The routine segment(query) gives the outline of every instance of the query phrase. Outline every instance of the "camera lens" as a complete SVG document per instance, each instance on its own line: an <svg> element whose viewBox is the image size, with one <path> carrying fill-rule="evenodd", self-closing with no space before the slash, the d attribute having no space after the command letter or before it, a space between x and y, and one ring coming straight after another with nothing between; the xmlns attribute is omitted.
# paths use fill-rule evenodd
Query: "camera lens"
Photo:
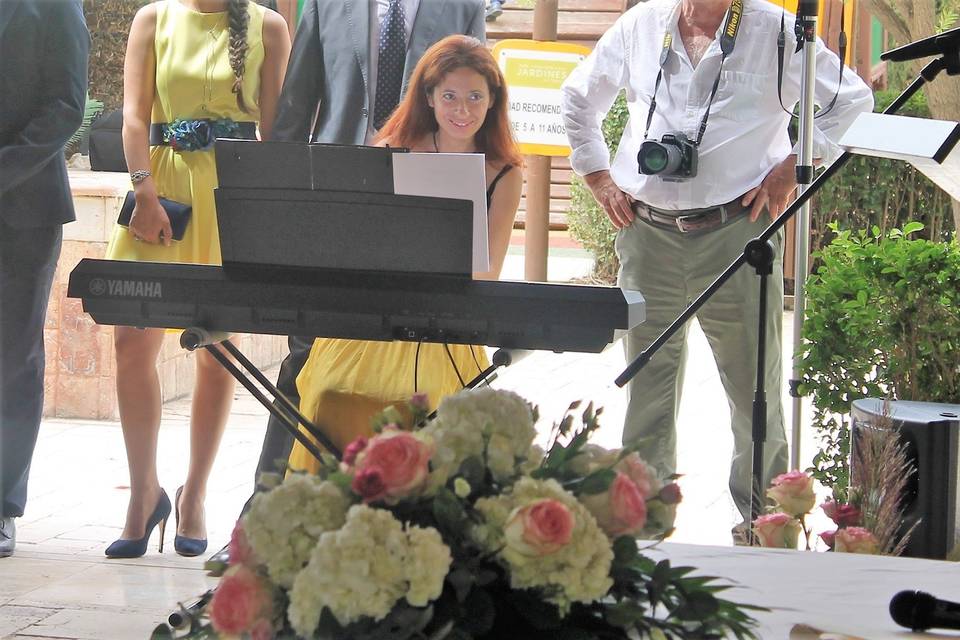
<svg viewBox="0 0 960 640"><path fill-rule="evenodd" d="M642 155L640 161L645 168L644 173L658 173L662 171L666 168L669 158L666 150L662 145L657 144L651 146L644 155Z"/></svg>
<svg viewBox="0 0 960 640"><path fill-rule="evenodd" d="M647 140L641 144L637 158L641 174L652 175L663 173L668 175L676 172L682 163L682 154L676 146L663 144L652 140Z"/></svg>

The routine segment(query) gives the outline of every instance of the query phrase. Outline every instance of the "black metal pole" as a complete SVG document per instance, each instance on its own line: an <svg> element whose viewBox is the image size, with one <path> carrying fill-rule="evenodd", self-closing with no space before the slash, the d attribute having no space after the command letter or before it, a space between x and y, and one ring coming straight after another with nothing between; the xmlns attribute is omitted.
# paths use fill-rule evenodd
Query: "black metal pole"
<svg viewBox="0 0 960 640"><path fill-rule="evenodd" d="M301 432L290 416L282 411L272 403L260 389L243 374L215 344L204 346L207 351L265 407L273 415L278 418L286 430L306 448L309 453L318 461L322 461L322 454L313 442ZM341 452L335 447L329 451L338 459L341 459Z"/></svg>
<svg viewBox="0 0 960 640"><path fill-rule="evenodd" d="M278 401L290 417L290 423L294 424L298 421L321 445L340 459L340 452L336 446L323 432L317 425L303 415L295 405L251 362L245 356L235 345L228 341L219 343Z"/></svg>
<svg viewBox="0 0 960 640"><path fill-rule="evenodd" d="M758 339L755 395L752 408L752 466L750 500L750 508L751 520L755 520L760 514L762 503L762 491L764 460L764 446L767 435L767 406L765 385L766 365L766 318L768 306L768 290L769 278L772 273L775 260L775 248L771 242L757 239L748 243L744 251L745 259L755 270L760 279L758 314ZM751 528L751 542L754 537Z"/></svg>

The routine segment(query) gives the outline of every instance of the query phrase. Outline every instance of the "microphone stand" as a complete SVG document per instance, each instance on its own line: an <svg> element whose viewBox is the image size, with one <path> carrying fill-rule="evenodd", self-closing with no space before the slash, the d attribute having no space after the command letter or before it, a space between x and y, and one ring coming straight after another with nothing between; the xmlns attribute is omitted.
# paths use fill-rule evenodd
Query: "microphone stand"
<svg viewBox="0 0 960 640"><path fill-rule="evenodd" d="M794 201L789 207L756 238L748 243L743 253L734 260L660 335L656 340L633 360L614 381L621 388L634 377L666 342L697 313L700 308L747 262L756 268L761 280L759 320L761 332L758 348L757 385L753 410L753 467L752 472L754 488L759 489L762 485L762 454L766 431L765 391L763 382L766 290L765 266L768 258L772 266L773 256L769 241L804 204L834 175L849 161L853 154L847 150L822 172ZM923 68L918 76L882 113L895 114L909 99L927 83L932 82L941 71L947 70L951 75L960 73L960 65L950 58L957 58L957 51L946 53L930 62ZM751 516L759 512L762 501L755 489L751 494ZM802 323L802 317L795 320Z"/></svg>
<svg viewBox="0 0 960 640"><path fill-rule="evenodd" d="M813 177L813 145L816 67L816 38L819 4L817 0L799 0L797 16L797 41L802 51L801 68L801 92L799 116L799 151L796 173L799 195L808 189ZM807 200L801 207L797 215L795 246L793 347L795 354L802 344L802 320L805 314L805 285L809 263L809 245L811 206ZM792 398L790 468L799 468L801 441L802 402L798 387L802 372L801 364L795 356L792 360L792 378L790 382L790 394ZM751 517L759 515L751 511ZM762 484L754 488L760 490ZM841 67L845 60L840 60Z"/></svg>

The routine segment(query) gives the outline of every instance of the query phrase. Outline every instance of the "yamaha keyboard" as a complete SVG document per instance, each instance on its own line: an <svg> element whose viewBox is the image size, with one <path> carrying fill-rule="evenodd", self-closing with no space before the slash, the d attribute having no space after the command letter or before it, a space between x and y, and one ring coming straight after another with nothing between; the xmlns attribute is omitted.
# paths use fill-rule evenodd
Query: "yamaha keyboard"
<svg viewBox="0 0 960 640"><path fill-rule="evenodd" d="M445 275L326 270L322 271L263 267L227 270L217 266L83 259L71 273L67 296L82 299L83 309L99 324L162 328L198 328L214 331L376 340L395 340L486 345L514 349L597 352L645 319L645 306L641 293L610 287L501 281L480 281Z"/></svg>

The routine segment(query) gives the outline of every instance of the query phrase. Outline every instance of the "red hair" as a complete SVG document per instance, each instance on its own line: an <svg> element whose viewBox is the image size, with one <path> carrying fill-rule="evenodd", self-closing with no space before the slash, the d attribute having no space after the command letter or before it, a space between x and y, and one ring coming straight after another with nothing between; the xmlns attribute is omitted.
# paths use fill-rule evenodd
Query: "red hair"
<svg viewBox="0 0 960 640"><path fill-rule="evenodd" d="M376 141L388 140L392 146L411 147L422 138L438 130L439 126L427 98L449 73L461 68L469 68L485 78L490 94L491 105L482 124L475 137L479 151L484 153L488 160L521 166L522 158L512 133L507 110L508 105L507 88L502 74L490 51L477 38L461 35L452 35L441 40L427 50L413 72L408 89L402 101L377 134Z"/></svg>

